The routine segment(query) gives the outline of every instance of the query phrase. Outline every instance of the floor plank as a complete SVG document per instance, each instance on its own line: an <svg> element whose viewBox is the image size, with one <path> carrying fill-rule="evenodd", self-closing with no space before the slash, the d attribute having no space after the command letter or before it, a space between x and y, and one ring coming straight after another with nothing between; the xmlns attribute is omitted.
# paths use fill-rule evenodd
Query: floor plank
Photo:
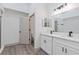
<svg viewBox="0 0 79 59"><path fill-rule="evenodd" d="M34 48L30 45L23 45L20 44L16 45L5 47L1 55L45 55L47 54L41 50L39 50L37 54L34 53Z"/></svg>

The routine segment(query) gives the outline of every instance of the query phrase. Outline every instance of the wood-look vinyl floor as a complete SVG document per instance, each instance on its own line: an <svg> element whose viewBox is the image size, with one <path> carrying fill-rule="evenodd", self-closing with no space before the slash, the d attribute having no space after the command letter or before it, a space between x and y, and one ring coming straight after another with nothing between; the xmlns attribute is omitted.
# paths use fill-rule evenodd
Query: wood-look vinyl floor
<svg viewBox="0 0 79 59"><path fill-rule="evenodd" d="M33 47L30 45L23 45L20 44L16 45L5 47L1 55L42 55L46 55L46 53L41 50L40 50L35 54L34 51Z"/></svg>

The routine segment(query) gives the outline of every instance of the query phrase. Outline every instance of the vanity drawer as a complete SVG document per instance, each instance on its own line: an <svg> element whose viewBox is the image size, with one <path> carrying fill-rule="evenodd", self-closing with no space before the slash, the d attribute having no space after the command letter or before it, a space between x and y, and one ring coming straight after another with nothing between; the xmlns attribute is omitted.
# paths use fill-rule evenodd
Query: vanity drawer
<svg viewBox="0 0 79 59"><path fill-rule="evenodd" d="M68 45L66 46L72 47L76 49L79 49L79 42L74 41L65 39L60 38L56 37L53 37L54 40L57 40L55 41L63 44L64 45ZM75 39L74 38L74 40L75 40Z"/></svg>
<svg viewBox="0 0 79 59"><path fill-rule="evenodd" d="M56 55L79 55L79 43L78 42L74 42L67 40L59 38L53 37L53 54Z"/></svg>

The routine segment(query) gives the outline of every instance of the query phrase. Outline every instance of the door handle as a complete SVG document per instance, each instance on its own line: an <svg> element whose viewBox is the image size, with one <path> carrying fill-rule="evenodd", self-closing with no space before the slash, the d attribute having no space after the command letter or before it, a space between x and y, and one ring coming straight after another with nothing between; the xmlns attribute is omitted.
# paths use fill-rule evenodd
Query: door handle
<svg viewBox="0 0 79 59"><path fill-rule="evenodd" d="M21 31L18 32L21 33Z"/></svg>
<svg viewBox="0 0 79 59"><path fill-rule="evenodd" d="M46 43L46 40L44 40L44 43Z"/></svg>
<svg viewBox="0 0 79 59"><path fill-rule="evenodd" d="M65 48L65 53L67 53L67 48Z"/></svg>
<svg viewBox="0 0 79 59"><path fill-rule="evenodd" d="M62 52L64 52L64 47L62 47Z"/></svg>

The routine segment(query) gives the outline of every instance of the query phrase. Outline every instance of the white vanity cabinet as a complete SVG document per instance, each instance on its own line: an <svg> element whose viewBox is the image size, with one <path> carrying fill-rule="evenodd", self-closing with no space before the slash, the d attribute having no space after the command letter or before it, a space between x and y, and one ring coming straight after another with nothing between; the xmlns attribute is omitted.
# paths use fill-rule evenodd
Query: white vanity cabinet
<svg viewBox="0 0 79 59"><path fill-rule="evenodd" d="M41 35L41 49L42 49L48 54L52 54L52 37L44 35Z"/></svg>
<svg viewBox="0 0 79 59"><path fill-rule="evenodd" d="M53 55L79 55L79 43L78 42L70 41L66 39L59 38L55 37L53 37Z"/></svg>
<svg viewBox="0 0 79 59"><path fill-rule="evenodd" d="M64 49L65 46L64 46L61 44L57 42L53 41L53 55L64 55L65 54Z"/></svg>

